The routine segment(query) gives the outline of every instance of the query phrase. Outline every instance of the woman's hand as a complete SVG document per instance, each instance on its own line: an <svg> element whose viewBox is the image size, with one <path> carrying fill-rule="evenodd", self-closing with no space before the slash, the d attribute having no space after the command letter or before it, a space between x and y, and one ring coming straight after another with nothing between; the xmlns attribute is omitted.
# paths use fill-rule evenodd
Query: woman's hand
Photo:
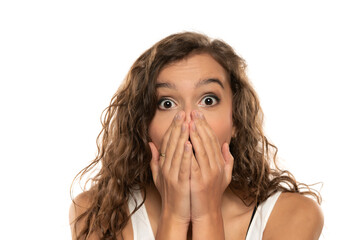
<svg viewBox="0 0 360 240"><path fill-rule="evenodd" d="M192 120L190 124L190 137L192 145L195 150L196 158L192 158L191 165L191 215L192 213L191 219L193 224L200 221L213 218L215 216L221 218L221 206L222 196L225 190L231 181L233 164L234 160L230 152L228 143L224 143L221 148L217 138L217 137L205 119L203 114L197 110L192 113Z"/></svg>
<svg viewBox="0 0 360 240"><path fill-rule="evenodd" d="M184 120L185 114L182 110L176 114L172 123L165 134L163 140L162 145L159 152L156 147L152 142L149 143L152 153L152 159L150 165L153 177L153 180L161 196L162 202L162 217L167 221L170 219L178 224L189 224L190 220L190 171L192 152L192 148L189 140L189 125Z"/></svg>

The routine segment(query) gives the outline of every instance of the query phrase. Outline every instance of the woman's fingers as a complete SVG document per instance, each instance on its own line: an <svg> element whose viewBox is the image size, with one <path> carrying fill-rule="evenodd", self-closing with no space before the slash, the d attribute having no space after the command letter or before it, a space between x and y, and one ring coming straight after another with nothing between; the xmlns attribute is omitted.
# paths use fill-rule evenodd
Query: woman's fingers
<svg viewBox="0 0 360 240"><path fill-rule="evenodd" d="M221 150L219 142L217 137L212 129L201 112L197 111L196 117L194 119L196 125L199 133L200 138L201 138L204 145L205 150L208 152L208 155L213 156L209 159L210 165L210 167L214 168L215 167L221 167L225 164L221 155Z"/></svg>
<svg viewBox="0 0 360 240"><path fill-rule="evenodd" d="M173 123L172 121L172 123L165 133L162 141L162 144L159 151L160 151L159 157L160 155L159 162L160 167L162 167L164 164L165 160L165 156L162 155L165 154L166 147L171 134Z"/></svg>
<svg viewBox="0 0 360 240"><path fill-rule="evenodd" d="M207 171L210 169L210 164L208 158L209 158L208 154L205 149L204 146L202 139L201 139L196 125L194 121L193 120L190 124L190 137L192 144L193 147L195 151L195 154L196 160L202 172Z"/></svg>
<svg viewBox="0 0 360 240"><path fill-rule="evenodd" d="M172 157L172 149L169 153L168 150L169 146L171 147L172 144L174 144L174 141L177 142L177 140L175 136L177 135L176 130L177 130L176 127L180 124L181 127L181 119L183 116L182 112L178 112L175 116L170 126L167 130L163 138L162 144L160 150L160 165L163 169L165 163L165 159L171 159Z"/></svg>
<svg viewBox="0 0 360 240"><path fill-rule="evenodd" d="M192 146L190 142L189 141L185 141L187 142L184 145L184 151L182 159L180 164L178 177L179 181L187 181L190 179L191 175L191 162L193 155Z"/></svg>
<svg viewBox="0 0 360 240"><path fill-rule="evenodd" d="M181 130L183 122L184 114L182 110L175 115L173 122L173 124L170 136L167 143L166 150L164 150L165 155L165 159L166 159L162 167L164 171L169 171L172 164L172 163L177 146L180 139L179 140L182 131Z"/></svg>
<svg viewBox="0 0 360 240"><path fill-rule="evenodd" d="M204 167L205 171L207 168L212 169L217 171L223 169L224 165L224 160L222 155L221 150L217 137L201 112L195 111L192 114L193 123L192 121L192 128L196 130L193 131L192 140L195 139L194 146L197 158L200 168ZM197 145L201 143L201 147ZM199 149L199 153L198 154L197 149Z"/></svg>
<svg viewBox="0 0 360 240"><path fill-rule="evenodd" d="M181 131L173 157L170 168L171 175L178 176L180 171L180 165L182 164L184 152L185 148L188 150L189 145L185 144L188 142L189 136L189 128L188 123L184 122L183 122L181 126ZM185 163L183 163L183 164L187 164Z"/></svg>

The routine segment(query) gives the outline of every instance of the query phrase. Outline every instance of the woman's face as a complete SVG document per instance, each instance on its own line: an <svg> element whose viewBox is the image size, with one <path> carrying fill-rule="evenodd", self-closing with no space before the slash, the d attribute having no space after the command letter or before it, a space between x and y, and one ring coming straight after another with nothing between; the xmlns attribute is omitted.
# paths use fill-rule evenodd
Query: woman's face
<svg viewBox="0 0 360 240"><path fill-rule="evenodd" d="M188 124L191 120L191 111L196 110L201 111L217 137L221 146L226 142L230 143L233 128L232 119L232 93L229 82L228 76L224 68L208 54L198 54L165 66L160 72L156 82L158 104L156 112L149 126L149 134L152 141L158 149L160 149L163 137L170 125L176 113L180 111L185 111L185 119Z"/></svg>

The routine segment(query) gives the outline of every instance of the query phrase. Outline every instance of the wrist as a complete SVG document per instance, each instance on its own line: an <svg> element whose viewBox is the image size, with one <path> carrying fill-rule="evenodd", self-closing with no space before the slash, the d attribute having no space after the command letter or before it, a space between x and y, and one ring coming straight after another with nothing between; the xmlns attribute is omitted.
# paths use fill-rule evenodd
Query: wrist
<svg viewBox="0 0 360 240"><path fill-rule="evenodd" d="M169 213L162 213L160 217L160 219L156 235L156 240L169 239L175 240L178 239L186 239L187 234L189 225L189 221L180 218Z"/></svg>
<svg viewBox="0 0 360 240"><path fill-rule="evenodd" d="M206 211L206 214L198 214L192 215L192 216L191 220L194 225L195 222L195 224L199 223L200 224L204 224L210 222L222 220L222 212L221 208L212 208L212 210L210 210L210 209Z"/></svg>
<svg viewBox="0 0 360 240"><path fill-rule="evenodd" d="M190 222L190 213L189 216L186 216L186 214L182 215L181 215L178 213L176 213L168 208L164 208L161 210L160 219L160 220L167 221L168 221L176 225L183 226L188 226Z"/></svg>
<svg viewBox="0 0 360 240"><path fill-rule="evenodd" d="M192 230L193 238L194 240L199 239L207 239L209 240L214 239L219 240L221 239L225 239L223 220L221 210L217 210L219 211L213 211L208 214L201 217L197 219L193 219L192 222Z"/></svg>

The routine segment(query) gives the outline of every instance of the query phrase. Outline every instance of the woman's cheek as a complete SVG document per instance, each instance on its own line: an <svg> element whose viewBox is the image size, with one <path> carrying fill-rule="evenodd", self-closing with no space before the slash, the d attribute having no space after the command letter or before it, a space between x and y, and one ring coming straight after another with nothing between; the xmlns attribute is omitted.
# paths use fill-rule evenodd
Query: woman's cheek
<svg viewBox="0 0 360 240"><path fill-rule="evenodd" d="M232 132L232 119L225 118L219 119L215 118L217 119L207 119L208 123L214 132L218 139L220 146L222 146L225 142L230 143Z"/></svg>
<svg viewBox="0 0 360 240"><path fill-rule="evenodd" d="M156 114L149 126L149 135L152 141L158 149L160 149L166 132L171 125L172 121L172 120L171 116L161 116L158 114Z"/></svg>

